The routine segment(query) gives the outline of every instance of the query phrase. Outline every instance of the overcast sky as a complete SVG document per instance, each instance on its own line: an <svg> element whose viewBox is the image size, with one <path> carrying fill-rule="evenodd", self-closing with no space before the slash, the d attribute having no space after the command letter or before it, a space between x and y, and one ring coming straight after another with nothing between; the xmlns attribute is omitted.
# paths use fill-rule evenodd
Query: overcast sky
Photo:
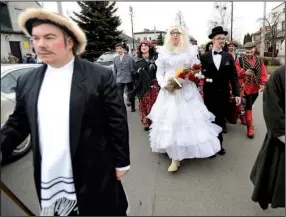
<svg viewBox="0 0 286 217"><path fill-rule="evenodd" d="M185 21L191 35L197 39L199 44L207 42L209 33L208 30L208 21L212 19L215 13L214 6L214 2L117 2L118 9L117 14L121 18L122 24L119 30L123 30L125 34L131 36L131 24L129 12L129 6L133 6L134 19L133 17L134 28L134 32L143 31L144 28L152 29L156 28L156 30L165 30L175 23L176 13L180 10L182 11ZM250 33L256 32L262 24L257 21L260 17L263 17L263 2L234 2L233 5L234 18L233 33L234 38L242 41L245 34L249 32ZM71 16L73 11L79 11L79 7L76 2L62 2L63 10L65 14L69 13ZM279 1L277 2L267 2L266 9L267 14L275 7L282 3L284 1ZM44 2L44 7L56 12L57 10L57 2ZM230 3L227 4L230 8Z"/></svg>

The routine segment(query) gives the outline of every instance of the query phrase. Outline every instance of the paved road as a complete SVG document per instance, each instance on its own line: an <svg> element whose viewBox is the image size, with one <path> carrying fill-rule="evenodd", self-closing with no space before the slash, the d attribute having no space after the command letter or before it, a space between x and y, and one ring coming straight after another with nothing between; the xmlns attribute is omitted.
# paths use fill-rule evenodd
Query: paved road
<svg viewBox="0 0 286 217"><path fill-rule="evenodd" d="M131 154L132 168L128 176L124 178L124 185L129 198L131 209L130 215L142 216L157 215L195 215L200 216L204 215L233 216L285 216L285 210L282 209L262 211L257 204L253 203L250 198L252 193L253 187L249 179L249 174L264 137L265 133L265 129L261 107L261 97L259 97L254 109L255 113L254 118L256 126L256 136L254 140L250 140L245 137L245 127L241 125L229 125L229 132L225 137L225 146L227 153L225 156L219 156L213 159L187 160L183 161L179 171L173 174L167 172L170 161L166 155L153 153L151 152L148 140L148 133L144 132L139 120L139 113L129 113L129 119ZM30 153L22 159L14 163L2 168L1 178L24 203L38 215L38 208L32 176L32 155ZM2 215L18 215L19 211L14 209L7 197L2 197Z"/></svg>

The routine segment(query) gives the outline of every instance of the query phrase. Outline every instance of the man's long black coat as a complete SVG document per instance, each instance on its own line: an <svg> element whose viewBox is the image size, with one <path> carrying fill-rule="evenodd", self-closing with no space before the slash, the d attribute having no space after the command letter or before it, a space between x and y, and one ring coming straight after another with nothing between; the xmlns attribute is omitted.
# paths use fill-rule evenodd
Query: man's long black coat
<svg viewBox="0 0 286 217"><path fill-rule="evenodd" d="M216 122L219 126L223 127L225 116L226 109L229 104L230 95L230 91L229 82L231 83L232 88L232 92L234 96L239 96L239 85L237 72L235 67L233 58L230 54L226 52L222 52L222 56L219 71L215 66L212 55L212 50L204 55L201 56L201 61L203 74L208 78L213 79L213 82L207 82L205 81L203 89L204 95L204 101L209 111L213 113L216 117Z"/></svg>
<svg viewBox="0 0 286 217"><path fill-rule="evenodd" d="M254 202L258 202L262 209L267 209L269 205L273 208L285 207L285 144L277 138L285 135L285 65L272 73L265 87L263 95L263 113L267 129L267 133L261 148L259 152L251 172L250 179L254 185L254 189L252 195L252 199Z"/></svg>
<svg viewBox="0 0 286 217"><path fill-rule="evenodd" d="M119 93L115 79L111 70L99 65L82 60L77 57L75 57L74 70L72 81L70 103L70 146L75 186L79 208L79 215L93 216L98 215L125 215L128 204L126 198L121 182L116 179L115 167L124 167L130 165L129 150L129 135L126 109L122 97ZM37 119L37 102L41 86L47 66L43 65L20 77L17 84L16 93L16 105L15 110L1 130L1 150L4 158L10 154L14 148L18 145L30 134L32 139L34 170L34 176L37 193L40 201L41 195L40 187L41 179L41 156L39 148L39 139ZM58 105L47 105L48 107Z"/></svg>

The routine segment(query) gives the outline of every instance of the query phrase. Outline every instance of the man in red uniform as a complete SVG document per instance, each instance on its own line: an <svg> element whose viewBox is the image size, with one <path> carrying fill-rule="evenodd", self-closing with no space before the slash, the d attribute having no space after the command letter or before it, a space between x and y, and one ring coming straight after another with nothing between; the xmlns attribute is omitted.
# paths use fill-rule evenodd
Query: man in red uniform
<svg viewBox="0 0 286 217"><path fill-rule="evenodd" d="M256 45L251 42L247 42L244 46L245 52L245 56L237 59L235 63L238 75L240 80L240 84L242 85L242 93L245 99L245 116L247 127L247 135L250 139L254 137L254 131L252 111L252 107L254 103L258 96L259 91L263 91L264 86L268 79L268 74L265 66L263 62L258 57L254 55Z"/></svg>

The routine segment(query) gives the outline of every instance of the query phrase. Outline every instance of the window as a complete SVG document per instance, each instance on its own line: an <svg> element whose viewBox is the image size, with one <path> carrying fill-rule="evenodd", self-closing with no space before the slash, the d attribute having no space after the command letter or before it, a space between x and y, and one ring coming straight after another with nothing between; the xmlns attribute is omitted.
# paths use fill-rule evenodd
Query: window
<svg viewBox="0 0 286 217"><path fill-rule="evenodd" d="M150 36L149 39L150 40L152 40Z"/></svg>
<svg viewBox="0 0 286 217"><path fill-rule="evenodd" d="M285 21L283 21L282 24L282 30L285 30Z"/></svg>
<svg viewBox="0 0 286 217"><path fill-rule="evenodd" d="M2 78L1 81L1 92L8 94L13 93L14 91L15 86L16 88L16 80L9 74L8 74Z"/></svg>
<svg viewBox="0 0 286 217"><path fill-rule="evenodd" d="M147 40L147 37L144 37L144 40Z"/></svg>
<svg viewBox="0 0 286 217"><path fill-rule="evenodd" d="M15 70L10 73L13 78L17 81L18 77L32 70L34 68L22 68L24 69L19 69Z"/></svg>
<svg viewBox="0 0 286 217"><path fill-rule="evenodd" d="M15 8L15 14L18 19L19 16L22 12L22 10L20 9Z"/></svg>

